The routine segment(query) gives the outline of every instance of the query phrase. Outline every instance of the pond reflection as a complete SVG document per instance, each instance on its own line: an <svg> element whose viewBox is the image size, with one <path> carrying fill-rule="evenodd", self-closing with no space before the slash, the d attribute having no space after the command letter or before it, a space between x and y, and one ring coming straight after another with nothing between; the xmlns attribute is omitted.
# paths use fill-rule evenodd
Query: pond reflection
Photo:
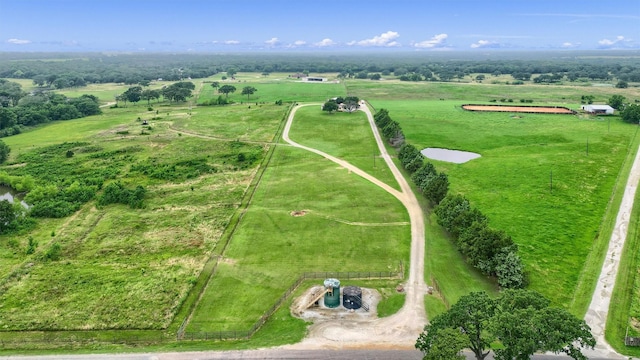
<svg viewBox="0 0 640 360"><path fill-rule="evenodd" d="M460 164L480 157L480 154L470 152L440 148L424 148L421 152L424 156L430 159Z"/></svg>
<svg viewBox="0 0 640 360"><path fill-rule="evenodd" d="M15 203L15 201L19 201L19 203L24 207L29 209L29 205L23 200L23 195L19 193L12 189L12 188L0 185L0 201L4 200L8 200L11 203Z"/></svg>

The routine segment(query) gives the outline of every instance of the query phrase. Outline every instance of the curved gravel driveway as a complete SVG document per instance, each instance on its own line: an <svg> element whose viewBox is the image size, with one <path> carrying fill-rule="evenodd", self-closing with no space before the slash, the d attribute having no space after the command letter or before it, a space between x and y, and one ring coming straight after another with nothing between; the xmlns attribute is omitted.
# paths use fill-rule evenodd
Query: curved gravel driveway
<svg viewBox="0 0 640 360"><path fill-rule="evenodd" d="M355 348L374 347L413 348L416 340L427 321L424 305L424 296L426 292L426 285L424 281L425 232L423 212L411 188L387 152L382 139L374 122L373 115L367 106L362 105L361 110L366 114L382 157L392 172L401 189L397 190L351 164L343 160L293 141L289 135L296 111L303 106L318 106L315 104L294 106L289 116L282 135L283 139L291 145L317 154L332 161L375 184L396 197L406 208L410 217L411 229L411 254L409 270L409 276L405 285L406 297L404 305L400 311L394 315L385 318L359 322L334 320L317 322L310 326L308 336L300 343L286 347L300 349L323 348Z"/></svg>

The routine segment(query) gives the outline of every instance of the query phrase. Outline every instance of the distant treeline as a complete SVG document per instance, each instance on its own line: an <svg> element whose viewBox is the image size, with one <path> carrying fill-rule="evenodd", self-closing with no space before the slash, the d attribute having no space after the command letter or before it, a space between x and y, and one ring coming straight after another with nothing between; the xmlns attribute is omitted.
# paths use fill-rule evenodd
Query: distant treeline
<svg viewBox="0 0 640 360"><path fill-rule="evenodd" d="M449 81L472 74L511 75L515 81L535 80L533 74L546 74L539 82L551 82L561 78L568 81L587 80L617 80L631 82L640 82L640 52L635 51L581 52L535 52L476 54L458 52L445 54L421 53L388 53L384 54L360 53L338 53L306 54L294 53L184 54L26 53L0 53L0 78L20 78L33 79L36 85L58 88L83 86L89 83L119 83L132 84L159 79L175 81L191 78L202 78L230 70L236 72L256 72L266 74L274 72L297 73L337 73L346 78L378 78L393 75L409 81Z"/></svg>

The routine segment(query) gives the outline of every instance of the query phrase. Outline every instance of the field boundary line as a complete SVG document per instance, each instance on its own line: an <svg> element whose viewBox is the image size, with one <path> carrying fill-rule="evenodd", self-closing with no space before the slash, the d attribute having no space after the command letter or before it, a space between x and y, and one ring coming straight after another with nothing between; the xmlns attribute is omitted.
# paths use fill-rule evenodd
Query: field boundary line
<svg viewBox="0 0 640 360"><path fill-rule="evenodd" d="M220 239L223 244L222 249L217 253L216 248L220 245L219 241L214 248L197 281L192 290L196 290L196 287L201 287L196 298L189 306L186 314L178 329L177 334L178 339L183 335L192 317L194 312L201 300L218 266L220 259L224 254L236 230L253 198L254 195L271 160L276 146L269 146L267 153L257 170L253 180L250 185L246 188L243 194L241 203L238 208L231 217L228 225ZM279 125L274 134L274 141L280 136L285 122L294 106L290 105L289 109L284 115ZM192 296L191 293L185 298L185 302ZM183 312L179 310L176 314L177 315ZM207 271L207 267L212 268Z"/></svg>

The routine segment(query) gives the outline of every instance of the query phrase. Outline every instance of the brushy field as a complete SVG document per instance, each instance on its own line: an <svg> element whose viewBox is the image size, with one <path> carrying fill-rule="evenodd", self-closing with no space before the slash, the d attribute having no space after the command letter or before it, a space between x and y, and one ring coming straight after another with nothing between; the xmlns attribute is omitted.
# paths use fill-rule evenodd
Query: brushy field
<svg viewBox="0 0 640 360"><path fill-rule="evenodd" d="M134 209L121 205L111 205L97 209L91 201L69 218L43 220L29 233L2 237L14 241L0 241L2 281L0 326L3 330L70 329L163 329L169 325L239 203L265 150L264 145L243 143L232 138L220 141L192 136L171 130L172 122L189 116L185 108L165 107L160 115L146 110L146 106L130 106L126 108L109 109L102 115L84 119L54 123L4 140L12 149L10 163L2 169L13 175L32 175L37 182L65 177L105 175L108 181L118 180L128 187L143 185L147 190L144 209ZM54 242L62 248L59 261L48 260L44 255ZM29 236L39 243L35 254L25 255ZM209 122L216 123L215 109L201 109L199 113L210 112ZM48 150L38 163L21 159L33 159L43 148ZM274 135L279 121L263 124ZM149 126L142 126L138 119L149 119ZM73 150L73 157L64 156L67 150ZM287 107L279 107L281 119Z"/></svg>
<svg viewBox="0 0 640 360"><path fill-rule="evenodd" d="M420 148L433 147L454 149L480 153L481 158L459 165L432 160L436 168L447 173L451 183L451 192L463 194L490 219L490 225L511 235L520 248L520 253L530 274L531 288L539 291L559 305L567 306L577 313L582 313L588 304L588 299L575 298L586 261L594 244L608 241L609 234L600 234L600 225L620 169L627 155L636 127L621 123L617 117L610 122L604 118L563 115L551 115L466 112L460 108L460 102L435 100L422 102L410 101L371 101L375 107L389 109L393 119L400 122L408 141Z"/></svg>

